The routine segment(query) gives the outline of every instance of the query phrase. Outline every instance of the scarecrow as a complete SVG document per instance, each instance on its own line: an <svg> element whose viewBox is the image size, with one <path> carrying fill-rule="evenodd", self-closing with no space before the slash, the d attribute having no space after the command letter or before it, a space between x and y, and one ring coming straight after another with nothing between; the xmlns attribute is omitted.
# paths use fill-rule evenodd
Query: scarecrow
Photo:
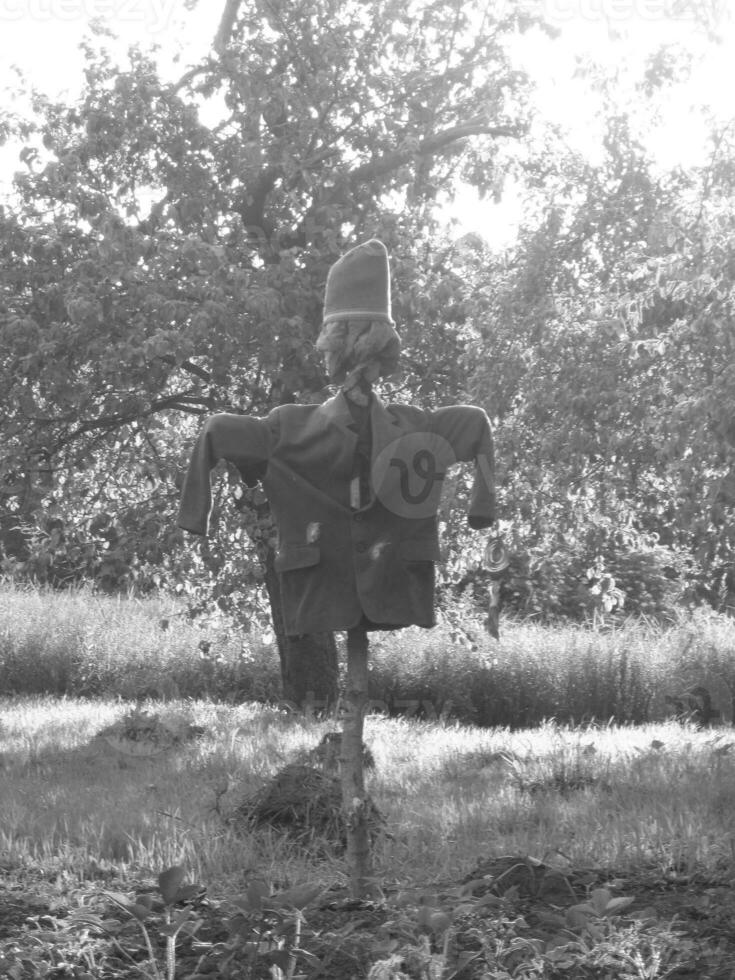
<svg viewBox="0 0 735 980"><path fill-rule="evenodd" d="M440 559L437 517L444 477L451 464L472 460L476 467L468 514L470 527L487 529L495 520L492 435L487 415L479 406L453 406L430 411L406 405L385 405L371 388L374 382L397 371L401 343L391 315L390 272L387 250L380 241L371 240L348 251L331 267L326 284L323 326L315 345L325 356L328 375L340 391L321 405L280 405L263 419L223 413L208 419L196 443L183 489L178 525L191 532L206 535L211 504L210 471L221 458L235 465L248 487L260 482L269 500L279 534L275 565L280 575L285 631L290 635L347 630L348 663L343 757L355 760L355 766L343 766L343 798L353 828L352 867L361 869L355 891L363 889L367 872L367 834L360 833L360 818L365 799L361 765L362 719L367 702L367 638L369 631L434 625L434 565Z"/></svg>

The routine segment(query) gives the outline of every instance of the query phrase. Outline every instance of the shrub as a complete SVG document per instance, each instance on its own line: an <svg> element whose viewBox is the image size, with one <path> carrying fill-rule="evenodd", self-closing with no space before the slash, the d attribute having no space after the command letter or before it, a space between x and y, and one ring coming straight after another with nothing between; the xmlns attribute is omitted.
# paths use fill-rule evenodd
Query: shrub
<svg viewBox="0 0 735 980"><path fill-rule="evenodd" d="M695 605L700 594L702 573L688 555L658 543L655 537L616 527L613 523L600 520L581 529L573 534L546 538L532 545L509 538L510 562L501 579L501 602L506 611L547 622L563 619L581 622L600 614L617 616L621 621L635 615L664 620L673 618L683 605ZM441 594L456 598L470 596L478 608L486 606L488 595L488 575L479 562L473 567L450 566Z"/></svg>

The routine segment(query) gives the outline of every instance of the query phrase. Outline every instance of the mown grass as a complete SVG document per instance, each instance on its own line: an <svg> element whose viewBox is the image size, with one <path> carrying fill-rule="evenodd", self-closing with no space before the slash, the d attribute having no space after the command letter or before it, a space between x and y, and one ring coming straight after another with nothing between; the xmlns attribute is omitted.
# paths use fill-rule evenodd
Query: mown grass
<svg viewBox="0 0 735 980"><path fill-rule="evenodd" d="M459 610L442 619L432 631L410 629L371 636L370 695L374 706L392 715L443 717L481 726L523 728L552 718L563 724L580 724L591 720L641 724L665 720L671 709L665 699L701 685L709 691L724 720L733 721L735 694L735 624L731 619L701 610L665 626L644 620L584 626L566 624L553 627L504 620L499 643L489 638L470 610ZM227 621L190 621L173 601L104 598L84 591L66 593L38 592L10 587L0 588L0 693L139 698L206 698L233 702L251 700L274 704L281 700L277 649L256 632L244 634Z"/></svg>
<svg viewBox="0 0 735 980"><path fill-rule="evenodd" d="M519 854L559 860L571 866L709 868L733 860L735 841L731 818L735 802L735 744L722 733L702 732L674 723L634 727L605 726L580 730L549 724L527 731L491 730L370 715L365 730L377 764L368 789L385 817L389 833L376 847L376 869L387 885L457 879L486 854ZM107 867L132 875L183 863L197 879L231 889L255 872L282 884L319 877L327 883L344 883L343 859L325 844L302 850L281 833L268 830L242 834L229 821L240 801L263 785L278 769L316 744L333 722L312 720L267 706L176 702L155 706L164 720L184 715L206 729L202 739L151 757L131 757L112 748L95 734L129 709L120 703L36 698L0 702L0 857L5 865L30 864L62 868L81 879L99 877Z"/></svg>

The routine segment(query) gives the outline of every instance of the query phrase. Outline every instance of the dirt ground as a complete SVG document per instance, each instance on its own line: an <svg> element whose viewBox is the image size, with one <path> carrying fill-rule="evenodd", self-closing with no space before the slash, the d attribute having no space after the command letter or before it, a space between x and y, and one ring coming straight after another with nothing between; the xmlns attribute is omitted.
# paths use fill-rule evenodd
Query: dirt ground
<svg viewBox="0 0 735 980"><path fill-rule="evenodd" d="M539 976L562 980L609 980L616 978L695 980L735 980L735 877L729 868L706 874L640 868L625 872L597 869L562 870L513 856L480 860L471 874L462 880L413 889L411 895L388 895L382 902L356 902L333 890L305 910L301 944L308 953L299 957L294 976L335 980L366 977L372 963L387 963L381 976L393 980L421 980L429 975L426 955L422 961L419 950L447 955L446 977L462 980L493 976L487 956L483 956L483 935L503 936L505 951L501 976ZM99 980L141 977L148 961L140 924L105 903L106 892L131 893L129 881L124 888L112 878L72 884L63 874L45 879L32 871L0 865L0 977ZM246 927L237 945L231 912L213 896L201 894L189 904L200 925L195 935L177 939L177 979L213 977L271 979L273 964L284 964L284 952L265 953L265 942L253 945ZM615 928L644 930L646 936L657 937L665 953L656 973L650 965L624 965L623 958L575 954L575 949L593 949L606 924L584 927L586 913L578 911L594 891L606 887L622 907ZM115 939L76 920L80 908L95 910L108 925ZM428 902L429 912L447 912L452 925L438 933L419 909ZM545 956L542 973L529 973L529 950L553 948L557 954ZM164 964L159 916L148 923L159 963ZM667 960L666 948L676 946L676 955ZM155 892L150 882L141 884L142 891ZM515 955L508 953L517 938Z"/></svg>

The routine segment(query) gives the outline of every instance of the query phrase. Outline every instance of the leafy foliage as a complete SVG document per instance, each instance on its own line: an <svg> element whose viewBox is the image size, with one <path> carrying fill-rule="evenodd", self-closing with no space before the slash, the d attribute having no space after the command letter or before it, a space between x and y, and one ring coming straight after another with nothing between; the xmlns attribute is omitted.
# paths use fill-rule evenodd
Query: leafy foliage
<svg viewBox="0 0 735 980"><path fill-rule="evenodd" d="M0 373L8 409L3 425L2 496L4 511L37 529L26 573L53 583L90 576L106 587L171 585L192 573L178 565L183 542L172 526L178 479L197 418L220 409L261 414L275 405L318 393L326 380L311 348L319 327L325 271L351 237L378 233L402 259L395 269L394 309L411 330L445 284L419 250L432 228L435 197L459 167L470 166L478 182L492 167L495 141L522 133L524 80L511 69L503 40L528 22L518 13L468 31L472 9L449 2L407 5L388 0L365 4L303 1L287 10L253 0L240 9L234 34L219 58L206 59L174 85L161 83L152 58L134 50L128 70L120 72L101 49L87 47L86 87L78 104L67 107L34 93L32 120L7 120L9 136L24 140L14 202L0 212L3 276L0 322L4 353ZM415 348L411 368L433 392L443 379L432 376L432 357ZM223 103L223 118L213 127L200 122L201 102L217 98ZM223 529L229 547L238 533L236 520Z"/></svg>
<svg viewBox="0 0 735 980"><path fill-rule="evenodd" d="M327 379L314 353L327 270L347 242L377 234L395 255L394 312L406 329L407 373L405 400L417 386L421 397L453 396L460 376L440 363L457 364L456 316L449 314L461 279L446 283L432 238L438 197L461 171L476 185L493 172L498 143L526 131L525 80L511 65L506 42L534 21L520 10L493 16L479 5L375 0L370 4L309 0L287 5L252 0L227 4L213 54L172 85L160 81L152 56L133 50L128 68L121 72L98 45L86 50L86 85L77 105L63 105L33 93L33 118L4 120L8 138L22 142L16 199L0 212L0 261L6 271L0 294L0 384L8 394L0 470L0 511L5 574L57 586L90 579L106 591L172 589L185 596L194 612L214 603L252 629L274 618L286 696L300 702L310 684L306 666L336 698L336 649L328 636L293 643L280 635L278 578L273 571L274 530L260 502L233 484L220 483L213 522L215 540L192 545L175 527L175 510L188 449L201 417L221 410L260 415L285 402L320 400ZM218 122L205 126L201 109L218 105ZM426 346L425 328L437 328L436 345Z"/></svg>
<svg viewBox="0 0 735 980"><path fill-rule="evenodd" d="M475 242L470 252L476 299L475 396L492 405L511 539L526 556L526 595L517 594L515 605L531 612L581 616L596 604L584 584L612 575L629 611L661 616L676 602L708 601L719 607L732 606L731 475L734 454L729 421L732 415L732 145L729 130L713 134L713 154L706 167L658 176L626 115L610 116L602 163L594 167L568 156L546 162L552 189L545 191L541 221L526 228L511 255L494 260ZM624 605L608 589L602 611Z"/></svg>
<svg viewBox="0 0 735 980"><path fill-rule="evenodd" d="M372 234L383 238L393 255L393 306L404 344L403 374L386 387L390 398L431 406L468 399L487 407L494 422L505 531L515 557L501 589L504 606L539 617L643 614L664 618L680 603L735 607L733 544L733 200L735 147L730 126L713 126L707 163L666 174L650 159L644 146L650 98L687 75L691 62L671 48L655 53L639 77L633 109L609 79L587 67L588 81L599 97L605 128L599 160L593 162L567 149L562 134L530 118L528 82L507 53L514 33L539 25L520 9L495 11L457 2L299 0L287 8L272 0L226 2L213 53L171 85L160 80L153 57L135 50L121 72L97 43L86 48L86 85L77 105L63 105L33 92L31 117L0 119L4 138L22 144L15 199L0 209L0 380L5 396L0 463L0 534L6 574L57 586L90 579L105 591L177 589L196 611L211 603L260 629L278 603L276 577L268 574L275 534L262 495L244 491L235 476L218 482L211 543L192 546L173 526L181 475L200 417L221 410L261 414L284 402L321 400L326 379L313 351L327 269L345 245ZM510 172L524 194L524 223L515 246L499 256L474 235L450 242L437 223L438 207L460 177L485 195L498 193ZM481 579L481 555L461 525L466 480L459 476L444 521L447 590Z"/></svg>

